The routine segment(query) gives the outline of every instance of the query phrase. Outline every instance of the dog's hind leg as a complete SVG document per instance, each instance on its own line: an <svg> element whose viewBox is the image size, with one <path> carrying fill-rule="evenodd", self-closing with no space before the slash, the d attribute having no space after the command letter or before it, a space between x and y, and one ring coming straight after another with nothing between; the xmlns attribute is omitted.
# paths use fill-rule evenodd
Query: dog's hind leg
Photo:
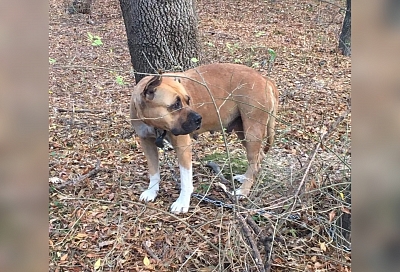
<svg viewBox="0 0 400 272"><path fill-rule="evenodd" d="M257 139L249 140L248 138L244 143L247 153L247 159L249 164L246 172L242 175L238 175L233 178L243 184L235 191L236 196L240 197L241 196L248 196L251 188L258 173L260 168L260 164L264 156L264 154L261 149L261 140Z"/></svg>
<svg viewBox="0 0 400 272"><path fill-rule="evenodd" d="M181 213L185 213L189 211L190 201L191 195L193 191L192 170L192 151L191 140L189 135L181 135L179 136L171 136L171 142L176 152L178 159L179 164L180 172L181 183L180 194L178 198L171 206L171 212L176 214Z"/></svg>
<svg viewBox="0 0 400 272"><path fill-rule="evenodd" d="M140 138L140 142L147 160L148 165L149 169L149 174L150 182L147 190L144 191L140 196L140 201L153 201L156 197L159 190L160 177L159 164L159 157L157 148L155 144L155 138Z"/></svg>
<svg viewBox="0 0 400 272"><path fill-rule="evenodd" d="M264 157L264 153L263 153L261 148L263 139L266 132L265 125L267 121L268 116L255 111L249 111L248 115L242 115L243 124L242 127L242 132L237 133L238 137L242 142L246 150L247 159L249 164L246 172L242 175L238 175L233 178L243 184L235 191L236 196L248 196L251 188L258 173L260 168L260 164Z"/></svg>

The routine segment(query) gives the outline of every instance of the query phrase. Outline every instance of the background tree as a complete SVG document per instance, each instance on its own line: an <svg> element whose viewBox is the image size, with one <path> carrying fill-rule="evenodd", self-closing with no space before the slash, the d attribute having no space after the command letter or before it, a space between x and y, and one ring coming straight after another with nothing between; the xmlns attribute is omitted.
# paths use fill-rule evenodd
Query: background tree
<svg viewBox="0 0 400 272"><path fill-rule="evenodd" d="M193 67L196 63L190 60L194 58L199 59L199 47L198 40L197 19L195 9L195 0L120 0L120 4L125 25L131 59L135 72L136 83L145 76L137 73L155 73L159 70L185 70Z"/></svg>
<svg viewBox="0 0 400 272"><path fill-rule="evenodd" d="M351 0L346 0L346 11L339 40L339 48L345 56L350 56L351 54Z"/></svg>

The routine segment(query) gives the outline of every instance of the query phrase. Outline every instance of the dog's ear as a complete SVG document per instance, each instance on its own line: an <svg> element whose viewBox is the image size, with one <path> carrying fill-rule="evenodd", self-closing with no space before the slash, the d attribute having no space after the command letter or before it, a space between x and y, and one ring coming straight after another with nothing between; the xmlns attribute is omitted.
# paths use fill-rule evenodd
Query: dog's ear
<svg viewBox="0 0 400 272"><path fill-rule="evenodd" d="M161 76L153 76L153 78L148 81L142 93L142 94L147 100L151 100L154 98L154 94L156 90L156 87L160 85L161 83Z"/></svg>

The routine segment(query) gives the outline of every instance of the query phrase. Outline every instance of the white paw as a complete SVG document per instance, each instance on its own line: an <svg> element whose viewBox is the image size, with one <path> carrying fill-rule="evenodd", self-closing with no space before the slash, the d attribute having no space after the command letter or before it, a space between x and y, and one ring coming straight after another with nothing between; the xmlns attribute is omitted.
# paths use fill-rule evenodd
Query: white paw
<svg viewBox="0 0 400 272"><path fill-rule="evenodd" d="M186 196L180 196L171 206L171 212L175 214L183 213L187 213L190 205L190 195L188 199Z"/></svg>
<svg viewBox="0 0 400 272"><path fill-rule="evenodd" d="M248 196L250 192L250 191L251 190L247 189L240 188L235 191L234 191L230 194L235 195L236 195L237 200L238 199L242 199Z"/></svg>
<svg viewBox="0 0 400 272"><path fill-rule="evenodd" d="M146 201L144 202L154 201L154 200L157 196L158 190L152 189L148 189L144 191L140 196L140 201Z"/></svg>
<svg viewBox="0 0 400 272"><path fill-rule="evenodd" d="M237 175L232 178L242 184L247 180L249 179L244 175Z"/></svg>

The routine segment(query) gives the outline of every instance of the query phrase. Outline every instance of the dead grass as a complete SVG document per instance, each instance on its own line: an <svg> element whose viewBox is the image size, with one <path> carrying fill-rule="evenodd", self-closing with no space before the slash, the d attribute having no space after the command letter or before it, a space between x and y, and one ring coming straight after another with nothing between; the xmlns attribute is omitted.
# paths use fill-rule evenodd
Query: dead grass
<svg viewBox="0 0 400 272"><path fill-rule="evenodd" d="M240 224L232 211L193 199L190 212L184 215L174 216L167 211L179 192L174 181L178 172L173 152L167 152L162 157L162 184L159 196L154 203L144 204L137 199L148 183L145 159L128 122L130 92L134 83L130 74L131 67L125 32L118 1L95 1L92 19L95 25L87 24L87 15L65 15L66 1L52 0L50 6L49 51L52 62L49 66L49 250L49 271L257 271L255 261ZM263 74L267 75L268 49L272 49L278 54L270 75L278 84L281 99L276 143L263 163L263 172L249 199L241 202L243 215L247 210L263 233L252 233L264 262L270 259L271 271L351 271L351 258L348 231L341 228L341 222L348 219L351 208L350 200L351 128L350 114L328 135L322 145L317 146L321 136L350 106L351 60L336 53L337 41L344 14L334 5L314 0L298 1L233 1L198 0L203 62L235 62L252 66ZM195 155L194 170L195 189L209 192L213 198L230 202L216 185L217 178L204 167L206 154L226 153L220 134L201 136L194 144ZM232 158L239 158L244 153L239 144L230 136L229 145ZM101 38L103 46L93 46L88 40L88 32ZM101 162L99 171L91 175L97 161ZM298 197L294 198L302 179L306 182L300 189ZM221 166L227 160L220 155L217 159ZM254 214L254 209L266 211L264 215ZM344 1L333 0L337 5L344 6ZM78 178L86 174L90 177L82 180ZM59 186L70 181L66 187Z"/></svg>

